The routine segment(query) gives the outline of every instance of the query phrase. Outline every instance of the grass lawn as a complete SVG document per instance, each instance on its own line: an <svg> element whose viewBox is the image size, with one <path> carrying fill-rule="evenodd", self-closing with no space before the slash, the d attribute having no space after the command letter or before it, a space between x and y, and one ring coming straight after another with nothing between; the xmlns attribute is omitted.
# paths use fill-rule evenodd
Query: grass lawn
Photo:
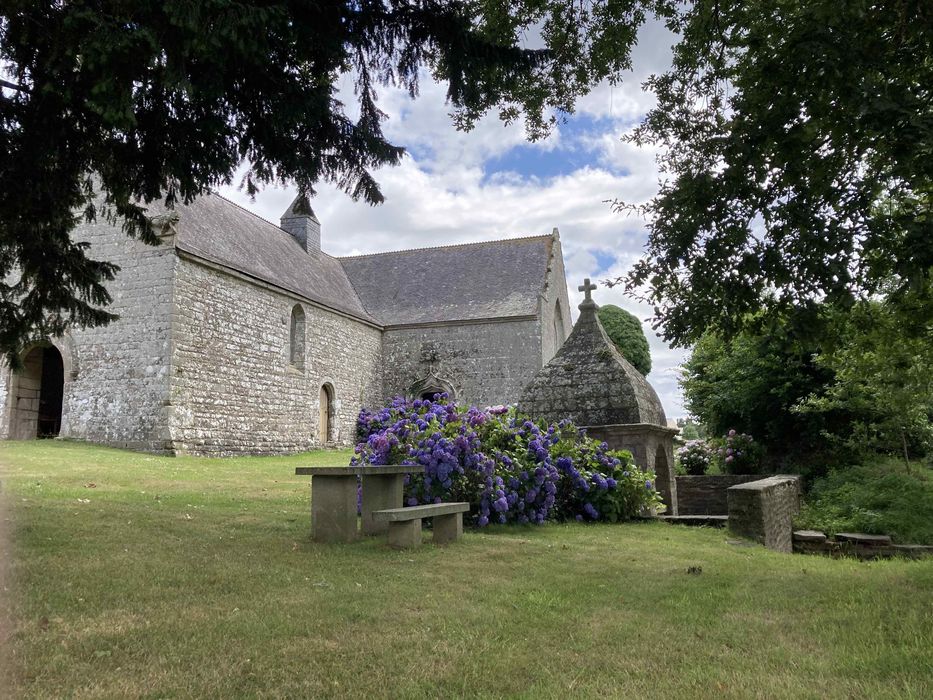
<svg viewBox="0 0 933 700"><path fill-rule="evenodd" d="M724 531L657 524L553 525L468 532L462 542L447 548L424 547L412 552L389 551L382 540L326 546L311 542L308 479L292 476L296 464L344 464L348 453L233 459L163 458L62 442L0 443L0 473L12 546L11 649L14 697L420 697L933 698L933 561L859 562L777 554L759 547L731 545Z"/></svg>

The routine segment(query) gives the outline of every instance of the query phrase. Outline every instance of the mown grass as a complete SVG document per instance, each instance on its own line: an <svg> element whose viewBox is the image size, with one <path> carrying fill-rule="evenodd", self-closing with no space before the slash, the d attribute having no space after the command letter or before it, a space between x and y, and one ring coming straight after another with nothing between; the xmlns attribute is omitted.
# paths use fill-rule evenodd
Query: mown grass
<svg viewBox="0 0 933 700"><path fill-rule="evenodd" d="M730 543L724 531L684 528L657 523L612 525L554 525L469 532L461 543L445 548L426 546L411 552L389 551L379 539L341 546L316 545L309 538L308 480L291 476L296 464L345 463L346 454L220 460L156 457L66 443L3 443L0 461L12 536L12 694L25 697L510 697L925 698L933 694L933 561L860 562L788 555Z"/></svg>

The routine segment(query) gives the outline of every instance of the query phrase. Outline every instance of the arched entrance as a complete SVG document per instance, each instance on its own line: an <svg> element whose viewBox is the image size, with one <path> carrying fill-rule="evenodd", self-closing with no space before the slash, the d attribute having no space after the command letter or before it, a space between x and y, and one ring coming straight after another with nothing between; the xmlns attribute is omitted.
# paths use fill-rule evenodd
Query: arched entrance
<svg viewBox="0 0 933 700"><path fill-rule="evenodd" d="M330 443L334 442L334 416L335 408L334 403L333 388L330 384L325 384L320 387L319 405L318 441L322 444Z"/></svg>
<svg viewBox="0 0 933 700"><path fill-rule="evenodd" d="M10 437L14 439L55 438L61 430L64 384L64 370L63 359L58 349L47 344L33 347L24 356L22 370L12 373L10 407Z"/></svg>

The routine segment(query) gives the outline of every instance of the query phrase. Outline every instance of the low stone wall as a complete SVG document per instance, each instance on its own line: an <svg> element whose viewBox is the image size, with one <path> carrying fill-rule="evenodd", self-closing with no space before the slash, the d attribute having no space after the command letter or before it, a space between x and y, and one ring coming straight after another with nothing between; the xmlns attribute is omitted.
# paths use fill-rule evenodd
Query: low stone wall
<svg viewBox="0 0 933 700"><path fill-rule="evenodd" d="M755 540L774 550L789 553L793 551L793 517L799 510L801 480L799 476L779 475L732 486L727 489L728 527L733 534Z"/></svg>
<svg viewBox="0 0 933 700"><path fill-rule="evenodd" d="M724 515L728 513L727 498L727 489L732 486L762 479L760 475L704 475L700 476L676 476L676 483L678 515Z"/></svg>
<svg viewBox="0 0 933 700"><path fill-rule="evenodd" d="M793 548L794 552L826 555L836 557L844 556L867 560L884 558L901 557L916 559L933 556L933 546L928 546L913 544L893 544L889 536L858 533L838 533L834 539L829 538L826 534L820 531L801 530L793 532Z"/></svg>

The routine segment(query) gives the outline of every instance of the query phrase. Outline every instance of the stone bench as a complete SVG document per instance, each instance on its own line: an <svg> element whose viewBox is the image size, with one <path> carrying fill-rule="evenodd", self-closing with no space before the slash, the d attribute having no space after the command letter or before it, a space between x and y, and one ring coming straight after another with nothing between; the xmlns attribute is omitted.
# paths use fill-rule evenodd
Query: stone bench
<svg viewBox="0 0 933 700"><path fill-rule="evenodd" d="M374 521L388 523L388 546L399 549L416 547L421 544L422 518L433 518L433 543L444 544L458 540L462 535L463 527L462 514L470 509L469 503L457 502L433 504L375 511L372 514Z"/></svg>

